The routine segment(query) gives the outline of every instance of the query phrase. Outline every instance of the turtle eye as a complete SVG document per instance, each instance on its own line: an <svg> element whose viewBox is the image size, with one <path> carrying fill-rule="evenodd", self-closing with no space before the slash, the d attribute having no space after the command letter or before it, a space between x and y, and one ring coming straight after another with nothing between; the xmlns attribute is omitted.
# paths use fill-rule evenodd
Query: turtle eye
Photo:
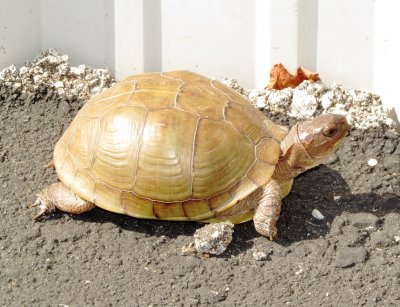
<svg viewBox="0 0 400 307"><path fill-rule="evenodd" d="M338 130L337 128L333 127L327 127L327 128L323 130L323 135L327 137L331 137L335 135Z"/></svg>

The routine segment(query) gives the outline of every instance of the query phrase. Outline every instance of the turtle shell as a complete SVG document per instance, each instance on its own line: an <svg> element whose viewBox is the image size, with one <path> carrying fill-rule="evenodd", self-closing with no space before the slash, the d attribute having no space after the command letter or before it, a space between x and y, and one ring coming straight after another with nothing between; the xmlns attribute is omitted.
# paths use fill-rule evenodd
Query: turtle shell
<svg viewBox="0 0 400 307"><path fill-rule="evenodd" d="M84 105L55 146L54 161L58 177L72 191L82 198L106 210L140 218L170 220L207 220L226 210L269 181L273 173L280 154L280 143L287 133L286 129L271 122L246 99L220 82L188 71L173 71L173 72L141 74L129 77L91 99Z"/></svg>

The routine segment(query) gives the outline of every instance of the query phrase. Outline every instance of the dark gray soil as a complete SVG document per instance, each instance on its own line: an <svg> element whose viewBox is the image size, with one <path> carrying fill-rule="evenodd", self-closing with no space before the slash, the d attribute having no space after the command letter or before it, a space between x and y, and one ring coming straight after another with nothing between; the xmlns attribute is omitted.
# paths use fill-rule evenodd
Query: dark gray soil
<svg viewBox="0 0 400 307"><path fill-rule="evenodd" d="M399 136L380 127L364 131L353 130L329 165L319 167L297 178L292 193L285 199L279 226L279 239L273 243L256 233L251 222L236 226L232 244L222 256L208 258L194 255L185 256L181 254L181 247L191 242L194 231L203 225L196 223L161 222L135 219L96 209L79 217L58 212L39 222L32 221L33 211L26 208L40 189L57 180L54 170L41 167L52 159L53 146L81 106L82 101L67 101L44 89L34 97L9 96L0 94L0 173L1 193L0 206L2 219L0 223L0 306L244 306L400 306L400 155ZM326 218L321 221L314 219L310 213L317 208ZM257 261L252 255L256 252L264 252L265 260ZM375 167L368 166L367 162L372 157L379 161Z"/></svg>

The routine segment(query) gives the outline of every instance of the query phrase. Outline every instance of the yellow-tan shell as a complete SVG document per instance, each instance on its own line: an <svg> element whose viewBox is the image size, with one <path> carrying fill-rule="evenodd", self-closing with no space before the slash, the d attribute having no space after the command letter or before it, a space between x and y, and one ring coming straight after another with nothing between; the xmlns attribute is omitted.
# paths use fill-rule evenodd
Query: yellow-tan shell
<svg viewBox="0 0 400 307"><path fill-rule="evenodd" d="M172 220L206 220L231 207L268 181L272 175L280 154L280 143L288 131L268 120L241 95L219 82L188 71L142 74L129 77L89 100L79 112L56 145L54 153L54 161L58 176L62 182L80 197L104 209L141 218Z"/></svg>

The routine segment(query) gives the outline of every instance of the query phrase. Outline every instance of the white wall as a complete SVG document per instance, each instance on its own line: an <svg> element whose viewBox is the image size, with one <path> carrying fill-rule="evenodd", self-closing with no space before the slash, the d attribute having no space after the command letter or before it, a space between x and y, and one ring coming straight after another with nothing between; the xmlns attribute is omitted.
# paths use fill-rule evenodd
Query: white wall
<svg viewBox="0 0 400 307"><path fill-rule="evenodd" d="M113 28L114 18L113 1L103 0L42 0L34 2L39 2L41 8L40 29L41 37L40 46L42 49L55 48L65 53L69 54L72 63L77 64L85 63L92 66L112 66L111 60L114 56L114 32Z"/></svg>
<svg viewBox="0 0 400 307"><path fill-rule="evenodd" d="M399 82L400 62L399 58L400 54L400 33L399 35L400 23L399 13L400 11L400 2L396 0L375 1L374 14L374 33L373 58L372 65L373 69L372 80L372 87L375 92L380 94L387 108L391 109L394 118L397 113L397 118L400 119L400 105Z"/></svg>
<svg viewBox="0 0 400 307"><path fill-rule="evenodd" d="M373 81L373 52L374 38L373 34L374 20L374 2L378 2L383 0L336 0L334 1L320 1L318 11L318 35L317 58L317 70L322 78L329 83L340 82L349 86L372 89Z"/></svg>
<svg viewBox="0 0 400 307"><path fill-rule="evenodd" d="M120 78L137 72L179 69L189 69L214 77L228 76L237 78L245 87L263 87L268 80L270 67L280 61L292 71L299 65L317 71L326 83L339 82L346 86L366 88L375 91L382 96L385 105L396 108L400 115L400 102L398 97L396 76L400 66L398 59L400 52L400 19L397 15L400 10L400 2L396 0L338 0L334 1L298 0L144 0L0 0L0 69L13 63L19 65L34 57L40 49L57 48L64 53L68 53L73 64L85 63L97 67L108 67Z"/></svg>
<svg viewBox="0 0 400 307"><path fill-rule="evenodd" d="M218 77L229 76L236 77L248 85L255 83L254 71L255 65L254 49L255 45L254 24L255 1L229 0L229 6L227 1L203 0L176 0L174 1L162 1L162 66L163 70L187 69L212 76Z"/></svg>
<svg viewBox="0 0 400 307"><path fill-rule="evenodd" d="M25 0L0 0L0 70L12 64L19 66L23 65L28 60L32 60L37 54L40 47L40 12L39 1Z"/></svg>

